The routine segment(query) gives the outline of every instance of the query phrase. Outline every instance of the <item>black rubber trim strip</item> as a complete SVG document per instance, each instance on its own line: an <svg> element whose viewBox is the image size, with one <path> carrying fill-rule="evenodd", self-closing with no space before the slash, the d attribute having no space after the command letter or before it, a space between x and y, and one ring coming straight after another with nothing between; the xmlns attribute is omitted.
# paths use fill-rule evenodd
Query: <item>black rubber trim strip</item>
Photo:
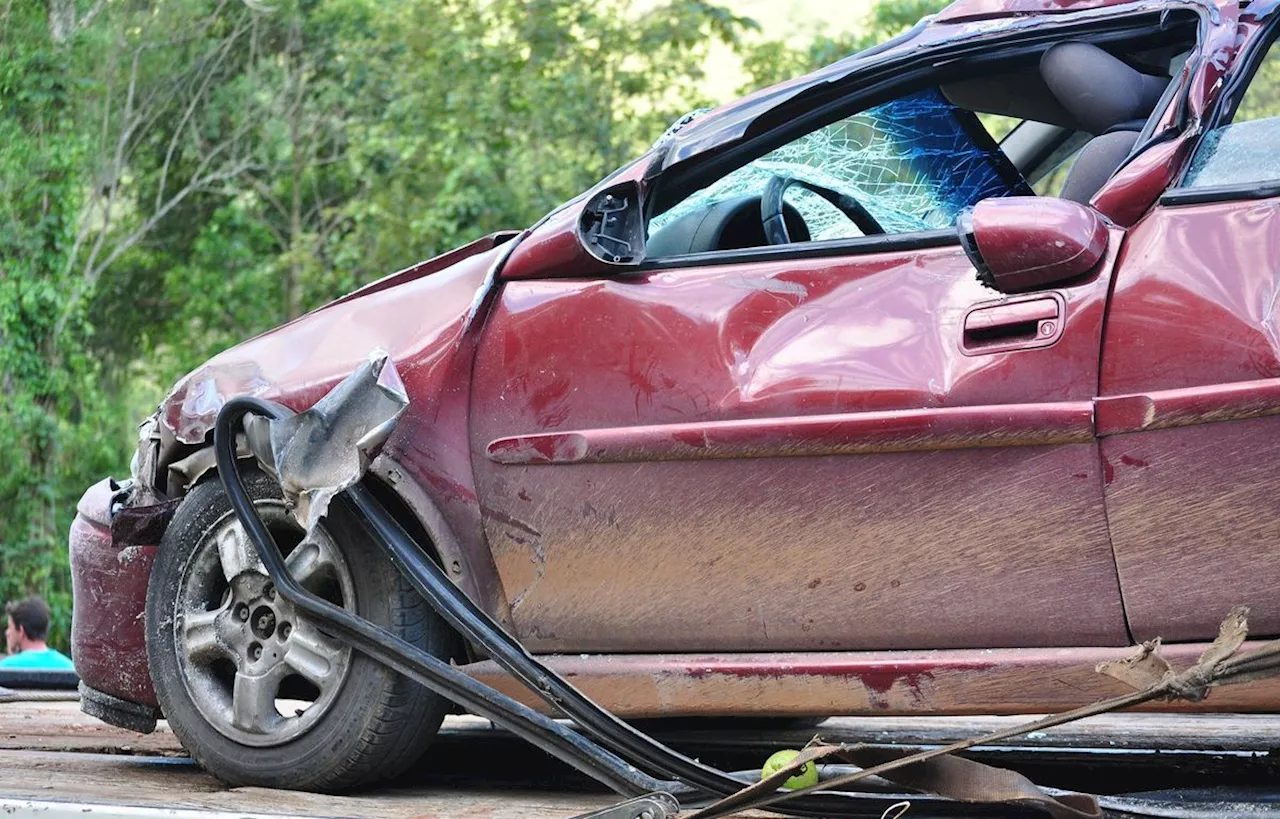
<svg viewBox="0 0 1280 819"><path fill-rule="evenodd" d="M79 685L80 707L82 712L112 725L148 735L155 730L160 713L158 708L123 699L90 687L82 681Z"/></svg>
<svg viewBox="0 0 1280 819"><path fill-rule="evenodd" d="M1265 182L1195 188L1177 188L1167 191L1159 200L1161 205L1172 206L1186 205L1233 201L1264 199L1280 197L1280 179Z"/></svg>
<svg viewBox="0 0 1280 819"><path fill-rule="evenodd" d="M698 790L727 797L750 783L683 755L631 726L591 700L556 672L542 664L456 586L443 571L386 510L369 489L358 483L344 493L389 559L436 611L464 637L487 651L492 659L539 697L574 720L585 733L627 759L654 772L680 780ZM783 812L809 816L879 817L903 796L833 793L803 797L788 803ZM947 816L960 816L970 812L953 801L932 797L933 806ZM938 815L921 805L922 815ZM978 814L984 806L972 806Z"/></svg>
<svg viewBox="0 0 1280 819"><path fill-rule="evenodd" d="M0 687L19 689L65 689L76 690L80 682L80 678L74 670L34 669L12 668L10 669L0 669Z"/></svg>
<svg viewBox="0 0 1280 819"><path fill-rule="evenodd" d="M346 493L390 559L426 600L464 637L487 650L493 660L541 698L575 720L586 733L637 764L712 793L730 795L749 783L688 757L651 738L596 704L555 672L542 664L466 596L412 539L367 489L357 484ZM819 815L847 815L857 802L866 799L865 810L857 815L880 816L893 801L881 797L820 795L797 800L790 807Z"/></svg>
<svg viewBox="0 0 1280 819"><path fill-rule="evenodd" d="M246 414L252 413L275 419L288 416L287 409L250 396L230 399L219 412L214 431L214 446L219 476L234 511L243 524L265 568L281 595L360 652L517 735L622 795L635 796L678 788L678 784L652 778L568 727L542 715L511 698L483 684L414 645L306 591L289 573L278 547L243 486L235 453L235 436Z"/></svg>
<svg viewBox="0 0 1280 819"><path fill-rule="evenodd" d="M812 242L724 251L714 251L650 259L634 269L635 273L657 270L802 259L868 255L878 253L906 251L960 245L960 241L954 229L939 230Z"/></svg>

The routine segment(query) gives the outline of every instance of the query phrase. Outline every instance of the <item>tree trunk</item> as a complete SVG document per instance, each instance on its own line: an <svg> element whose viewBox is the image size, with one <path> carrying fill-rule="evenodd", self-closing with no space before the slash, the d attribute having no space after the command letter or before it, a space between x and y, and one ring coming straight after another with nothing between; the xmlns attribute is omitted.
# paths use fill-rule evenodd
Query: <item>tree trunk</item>
<svg viewBox="0 0 1280 819"><path fill-rule="evenodd" d="M303 176L305 171L302 141L302 129L304 81L301 53L302 47L300 24L296 20L290 31L290 42L289 67L295 95L289 114L289 126L291 161L291 190L289 240L289 262L285 285L286 313L289 321L302 315L303 240L302 199Z"/></svg>
<svg viewBox="0 0 1280 819"><path fill-rule="evenodd" d="M54 43L59 44L65 43L74 31L76 27L76 13L74 0L48 0L48 19L50 36Z"/></svg>
<svg viewBox="0 0 1280 819"><path fill-rule="evenodd" d="M303 275L303 256L301 198L302 177L303 171L298 153L296 113L291 119L290 124L291 139L293 151L289 240L289 268L286 278L286 313L289 320L296 318L302 314L301 280Z"/></svg>

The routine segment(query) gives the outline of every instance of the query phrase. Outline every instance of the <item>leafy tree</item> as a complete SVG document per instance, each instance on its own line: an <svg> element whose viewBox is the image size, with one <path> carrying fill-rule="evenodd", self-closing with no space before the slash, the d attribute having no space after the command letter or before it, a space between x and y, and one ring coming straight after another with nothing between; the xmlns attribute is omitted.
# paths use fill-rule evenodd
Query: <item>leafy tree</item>
<svg viewBox="0 0 1280 819"><path fill-rule="evenodd" d="M831 36L818 35L805 48L796 48L783 41L765 41L753 44L744 53L744 68L750 79L741 91L745 92L815 70L889 39L909 29L924 17L936 13L949 4L950 0L877 0L858 31Z"/></svg>
<svg viewBox="0 0 1280 819"><path fill-rule="evenodd" d="M57 613L60 635L69 615L69 585L66 569L66 524L79 491L116 459L98 432L115 424L98 413L97 369L80 344L88 331L81 312L70 308L65 265L81 200L86 141L74 118L75 75L81 66L63 45L81 29L75 16L50 17L37 3L9 3L0 15L0 386L4 399L0 404L0 495L6 511L0 519L0 596L10 599L34 590L45 594Z"/></svg>
<svg viewBox="0 0 1280 819"><path fill-rule="evenodd" d="M53 643L65 646L70 600L65 543L76 500L85 487L107 474L126 476L136 424L180 375L217 351L385 273L497 229L523 227L641 152L682 112L714 102L699 92L703 58L717 41L745 53L754 86L809 69L904 28L938 2L881 2L859 37L821 38L805 50L747 41L756 25L708 0L400 0L164 0L15 0L0 3L0 391L0 500L0 597L44 593L55 610Z"/></svg>
<svg viewBox="0 0 1280 819"><path fill-rule="evenodd" d="M94 339L113 359L158 358L175 376L222 347L300 313L365 281L498 228L523 227L637 153L681 111L702 102L694 89L702 54L711 39L733 41L750 23L701 0L675 0L637 16L627 2L409 0L394 5L362 0L332 0L277 7L270 15L251 11L247 56L218 84L212 84L200 111L241 111L241 119L261 124L233 155L248 157L233 173L176 201L161 241L127 247L109 282L97 284L92 316L110 332ZM149 156L137 151L128 182L150 200L172 202L159 151ZM173 144L185 120L161 120L157 144ZM171 163L182 169L182 150Z"/></svg>
<svg viewBox="0 0 1280 819"><path fill-rule="evenodd" d="M494 229L522 227L639 153L680 113L703 102L695 90L705 47L713 38L733 42L750 23L700 0L674 0L638 16L623 0L502 0L476 5L410 0L369 10L372 37L353 43L360 56L350 62L350 82L370 109L352 119L352 162L356 173L377 179L369 193L346 209L352 224L338 251L341 267L364 278L441 251ZM414 26L414 20L433 20L433 26Z"/></svg>

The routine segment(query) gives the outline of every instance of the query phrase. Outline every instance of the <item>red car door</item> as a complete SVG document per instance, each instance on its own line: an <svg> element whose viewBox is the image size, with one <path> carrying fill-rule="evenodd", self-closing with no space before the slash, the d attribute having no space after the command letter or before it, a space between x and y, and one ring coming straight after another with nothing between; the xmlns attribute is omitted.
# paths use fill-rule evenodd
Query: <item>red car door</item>
<svg viewBox="0 0 1280 819"><path fill-rule="evenodd" d="M798 139L696 193L649 224L650 262L629 276L506 281L479 342L472 393L472 451L486 532L520 639L534 651L676 652L1114 645L1128 642L1103 510L1102 480L1092 414L1111 258L1090 280L1009 300L979 283L952 226L956 210L986 196L1030 192L989 141L972 135L977 120L930 91L872 108ZM861 173L850 133L883 164L906 139L896 122L949 139L945 167L918 160L909 180L900 168L879 187L862 203L883 234L862 236L864 225L802 195L782 208L792 243L765 247L760 189L782 169L819 187L834 166ZM554 243L555 220L530 242Z"/></svg>
<svg viewBox="0 0 1280 819"><path fill-rule="evenodd" d="M1254 35L1245 57L1238 58L1216 113L1179 184L1133 231L1121 259L1105 335L1098 423L1105 465L1107 506L1127 614L1136 639L1201 640L1213 637L1222 618L1234 605L1252 605L1251 627L1256 635L1280 634L1277 492L1280 483L1280 359L1280 173L1275 159L1280 127L1280 51L1246 14L1243 30Z"/></svg>

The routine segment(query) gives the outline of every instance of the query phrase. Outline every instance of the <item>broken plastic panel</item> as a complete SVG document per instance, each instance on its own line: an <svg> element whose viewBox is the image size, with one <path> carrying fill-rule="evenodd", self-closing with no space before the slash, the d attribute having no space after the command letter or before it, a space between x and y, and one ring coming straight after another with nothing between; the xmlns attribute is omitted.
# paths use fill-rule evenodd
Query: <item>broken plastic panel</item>
<svg viewBox="0 0 1280 819"><path fill-rule="evenodd" d="M986 198L1030 194L1029 188L987 136L974 116L948 102L936 88L927 90L879 105L817 130L771 152L704 188L650 222L651 234L685 214L734 197L761 193L773 175L788 176L854 196L889 234L950 228L961 211ZM813 241L862 235L850 219L815 195L794 189L788 196L808 225Z"/></svg>
<svg viewBox="0 0 1280 819"><path fill-rule="evenodd" d="M330 391L309 410L280 420L271 420L269 436L276 474L296 518L309 534L326 514L330 502L336 495L360 480L388 437L410 400L390 355L379 350L364 364Z"/></svg>

